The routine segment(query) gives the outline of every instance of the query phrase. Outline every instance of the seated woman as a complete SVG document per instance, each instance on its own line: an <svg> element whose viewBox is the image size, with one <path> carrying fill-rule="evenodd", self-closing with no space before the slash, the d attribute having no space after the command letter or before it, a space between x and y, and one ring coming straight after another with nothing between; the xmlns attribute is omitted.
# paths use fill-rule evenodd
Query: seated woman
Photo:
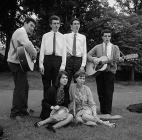
<svg viewBox="0 0 142 140"><path fill-rule="evenodd" d="M57 82L55 87L53 86L49 88L47 94L46 98L42 101L42 110L41 115L40 117L45 120L43 120L35 123L35 127L39 127L43 125L48 124L47 129L52 131L55 132L56 132L55 129L59 128L66 125L67 124L72 121L73 117L73 116L71 113L70 115L67 106L68 108L68 101L67 101L69 94L68 96L68 92L66 88L66 87L68 80L68 76L67 72L63 71L61 71L58 76L57 78ZM53 124L53 125L50 124L54 123Z"/></svg>
<svg viewBox="0 0 142 140"><path fill-rule="evenodd" d="M70 110L73 111L73 115L74 115L76 121L88 125L97 125L97 123L103 124L108 126L111 127L115 127L115 123L111 123L108 121L103 121L97 116L96 109L96 105L93 99L92 93L89 87L85 85L84 86L85 80L85 75L86 75L84 71L79 71L75 73L74 77L76 81L76 83L71 85L70 88L69 92L70 96L71 103L70 106Z"/></svg>

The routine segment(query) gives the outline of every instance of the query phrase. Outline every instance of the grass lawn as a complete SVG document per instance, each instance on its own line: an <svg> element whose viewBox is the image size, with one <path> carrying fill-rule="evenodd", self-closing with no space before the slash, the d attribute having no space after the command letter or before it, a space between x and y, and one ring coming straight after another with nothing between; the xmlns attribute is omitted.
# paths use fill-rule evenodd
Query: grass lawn
<svg viewBox="0 0 142 140"><path fill-rule="evenodd" d="M126 110L126 107L130 104L138 103L142 102L142 89L141 82L134 83L122 82L115 82L115 89L113 103L113 114L119 114L123 116L123 118L119 120L111 121L117 124L116 128L109 128L106 126L101 125L93 127L83 125L75 126L68 126L60 129L55 133L50 132L43 127L39 128L33 128L33 124L40 119L38 118L31 117L20 120L10 120L9 117L12 99L13 81L10 73L0 73L0 107L1 105L0 114L0 123L4 128L4 136L1 140L142 140L142 114L132 113ZM40 104L42 99L42 85L41 78L39 73L33 72L35 73L29 73L29 82L30 86L29 97L29 108L36 110L34 115L39 116L41 108ZM86 83L91 89L94 94L94 98L96 102L97 106L99 106L99 104L96 90L96 86L94 82L95 79L91 77L92 78L88 78Z"/></svg>

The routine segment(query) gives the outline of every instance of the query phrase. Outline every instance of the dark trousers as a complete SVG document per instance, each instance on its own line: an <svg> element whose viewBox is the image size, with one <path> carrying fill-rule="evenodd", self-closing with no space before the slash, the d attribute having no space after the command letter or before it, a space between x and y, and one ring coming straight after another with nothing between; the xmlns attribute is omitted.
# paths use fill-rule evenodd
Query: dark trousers
<svg viewBox="0 0 142 140"><path fill-rule="evenodd" d="M74 74L80 69L82 62L82 57L78 57L72 56L70 57L67 58L67 59L65 71L67 72L69 76L68 77L68 89L70 85L73 78L74 78Z"/></svg>
<svg viewBox="0 0 142 140"><path fill-rule="evenodd" d="M20 68L20 64L10 63L8 63L11 71L12 71L14 81L15 89L14 87L13 98L12 105L11 114L20 115L20 114L25 112L26 110L27 112L28 104L28 96L29 86L27 78L27 73L22 71L21 66Z"/></svg>
<svg viewBox="0 0 142 140"><path fill-rule="evenodd" d="M100 105L100 112L103 114L111 114L112 108L113 93L114 91L114 74L112 72L108 72L104 71L102 72L100 72L100 74L96 76L97 89Z"/></svg>
<svg viewBox="0 0 142 140"><path fill-rule="evenodd" d="M50 55L46 55L44 58L44 65L43 63L44 67L44 75L42 75L43 89L44 90L43 94L43 98L46 98L47 91L48 89L51 85L55 85L56 81L58 75L62 60L62 57L60 56Z"/></svg>

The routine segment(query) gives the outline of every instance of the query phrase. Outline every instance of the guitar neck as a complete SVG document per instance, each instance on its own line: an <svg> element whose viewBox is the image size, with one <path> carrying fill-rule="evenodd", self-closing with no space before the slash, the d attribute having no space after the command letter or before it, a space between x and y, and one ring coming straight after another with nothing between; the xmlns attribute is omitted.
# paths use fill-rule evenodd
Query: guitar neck
<svg viewBox="0 0 142 140"><path fill-rule="evenodd" d="M138 54L128 54L130 55L123 56L122 59L125 59L123 60L127 61L130 60L128 61L133 61L133 60L138 58ZM117 63L118 62L123 61L119 58L114 58L116 59L111 59L107 61L101 62L104 64L115 62Z"/></svg>
<svg viewBox="0 0 142 140"><path fill-rule="evenodd" d="M120 61L119 58L115 58L117 59L111 59L107 61L104 61L101 63L106 64L114 62L119 62Z"/></svg>

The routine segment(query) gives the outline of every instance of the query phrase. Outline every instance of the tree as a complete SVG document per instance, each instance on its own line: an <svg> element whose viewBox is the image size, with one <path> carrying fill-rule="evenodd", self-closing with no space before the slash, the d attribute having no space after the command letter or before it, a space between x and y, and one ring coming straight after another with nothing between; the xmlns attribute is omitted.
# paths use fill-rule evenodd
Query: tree
<svg viewBox="0 0 142 140"><path fill-rule="evenodd" d="M6 44L5 58L4 60L6 61L8 53L10 40L12 35L12 34L17 27L21 25L21 12L22 10L20 8L22 1L23 0L13 0L9 1L7 0L3 0L5 1L1 2L0 9L0 37L3 43L4 41Z"/></svg>
<svg viewBox="0 0 142 140"><path fill-rule="evenodd" d="M133 13L136 13L141 15L142 13L142 1L140 0L116 0L118 5L118 7L120 7L122 12L129 14L129 15Z"/></svg>

